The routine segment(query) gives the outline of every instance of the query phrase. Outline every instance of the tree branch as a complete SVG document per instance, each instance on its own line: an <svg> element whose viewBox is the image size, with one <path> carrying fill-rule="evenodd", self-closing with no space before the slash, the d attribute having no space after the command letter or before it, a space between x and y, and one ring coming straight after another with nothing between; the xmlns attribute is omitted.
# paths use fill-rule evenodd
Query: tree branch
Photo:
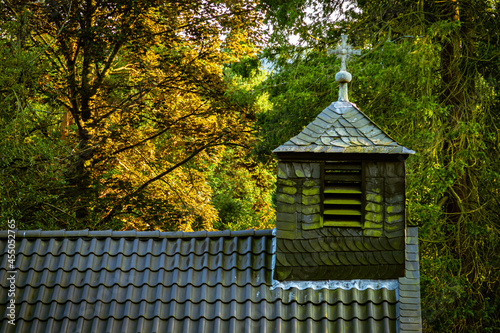
<svg viewBox="0 0 500 333"><path fill-rule="evenodd" d="M197 149L193 152L187 157L183 160L152 178L147 181L137 188L137 189L123 197L119 202L115 204L111 210L99 223L107 222L115 215L116 215L118 210L122 208L124 202L136 195L142 191L151 184L161 179L166 175L170 173L188 162L197 155L206 149L210 147L214 147L223 144L221 143L215 143L223 136L219 136L210 142Z"/></svg>

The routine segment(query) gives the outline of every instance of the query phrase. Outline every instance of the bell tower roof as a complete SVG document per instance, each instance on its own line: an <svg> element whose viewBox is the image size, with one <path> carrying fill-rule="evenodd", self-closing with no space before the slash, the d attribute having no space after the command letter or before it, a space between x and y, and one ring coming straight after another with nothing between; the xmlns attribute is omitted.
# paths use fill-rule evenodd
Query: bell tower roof
<svg viewBox="0 0 500 333"><path fill-rule="evenodd" d="M273 153L292 153L296 152L305 153L364 153L387 154L414 154L415 152L399 144L389 136L364 114L354 103L338 101L333 103L326 108L318 115L314 121L309 124L298 134L285 143L274 150Z"/></svg>

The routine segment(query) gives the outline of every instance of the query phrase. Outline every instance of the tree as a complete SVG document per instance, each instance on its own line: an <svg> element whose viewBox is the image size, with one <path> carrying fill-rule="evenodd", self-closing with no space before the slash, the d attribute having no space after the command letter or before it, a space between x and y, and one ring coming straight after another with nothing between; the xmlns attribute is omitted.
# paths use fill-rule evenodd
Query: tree
<svg viewBox="0 0 500 333"><path fill-rule="evenodd" d="M223 154L225 145L243 144L250 135L249 120L245 116L246 108L232 104L226 93L227 85L223 75L223 64L235 63L244 56L255 53L261 19L256 3L247 1L193 2L54 0L55 1L5 2L1 18L6 22L19 23L20 14L27 19L21 24L24 33L20 48L41 50L30 62L41 71L39 81L32 81L34 96L29 98L28 106L38 102L49 108L49 112L65 114L62 131L56 138L64 138L65 156L59 155L64 173L63 181L68 184L62 189L47 189L63 201L46 214L54 214L57 227L172 229L211 228L218 215L210 201L211 191L205 172ZM41 216L40 207L49 207L45 203L33 202L18 219L27 225ZM53 142L55 137L51 132L50 138Z"/></svg>
<svg viewBox="0 0 500 333"><path fill-rule="evenodd" d="M8 219L32 213L32 207L37 206L38 211L50 219L53 212L60 213L57 208L61 202L57 192L66 186L63 175L62 162L58 157L65 154L66 150L59 140L52 139L59 134L55 128L59 122L60 114L42 104L36 99L31 99L34 94L36 83L40 78L42 68L33 66L33 59L40 55L41 50L34 48L27 49L25 46L28 35L26 24L29 17L23 13L18 13L16 21L1 20L0 27L2 34L0 41L0 169L0 214L2 218L1 225L6 227ZM32 222L35 229L51 224L45 219L41 218Z"/></svg>
<svg viewBox="0 0 500 333"><path fill-rule="evenodd" d="M252 228L273 228L275 220L275 208L273 204L273 195L275 191L275 171L268 162L261 163L254 152L258 133L253 125L250 141L245 144L248 146L234 146L224 152L220 163L213 168L210 177L210 182L213 189L212 201L218 212L219 218L216 229L223 229L240 230ZM225 73L229 86L227 93L233 103L247 109L246 117L254 121L260 115L268 111L271 107L266 94L259 91L258 86L267 78L267 74L260 69L260 62L257 57L245 59L226 68Z"/></svg>

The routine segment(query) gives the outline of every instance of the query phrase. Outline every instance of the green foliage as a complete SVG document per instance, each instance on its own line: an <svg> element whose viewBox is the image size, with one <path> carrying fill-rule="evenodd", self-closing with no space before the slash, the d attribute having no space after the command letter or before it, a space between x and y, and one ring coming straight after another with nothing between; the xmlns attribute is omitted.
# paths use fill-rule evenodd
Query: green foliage
<svg viewBox="0 0 500 333"><path fill-rule="evenodd" d="M213 226L217 229L223 229L240 230L252 228L261 229L274 227L275 219L275 212L272 202L272 196L275 190L275 179L274 170L269 167L269 163L256 160L252 152L256 139L254 134L250 140L241 145L231 147L225 150L218 161L211 169L210 183L213 190L212 199L213 205L217 209L219 221ZM269 102L267 93L258 88L267 77L260 69L253 66L260 62L254 58L248 58L239 63L235 64L225 70L225 79L228 84L226 94L232 103L241 107L246 111L242 113L242 117L255 121L260 115L270 110L272 106ZM249 131L256 132L252 126Z"/></svg>
<svg viewBox="0 0 500 333"><path fill-rule="evenodd" d="M59 110L37 102L34 84L41 76L41 69L32 65L33 60L40 55L41 49L26 50L22 46L22 25L13 23L3 23L0 28L5 33L0 41L0 186L0 209L1 215L0 228L7 229L5 224L10 217L16 220L18 228L40 228L49 229L66 227L75 221L57 208L64 199L62 195L67 184L63 174L66 162L60 158L65 149L58 140L51 139L58 129Z"/></svg>
<svg viewBox="0 0 500 333"><path fill-rule="evenodd" d="M283 64L280 70L263 83L263 87L269 94L268 98L273 108L259 114L258 121L263 138L256 149L259 155L269 157L271 151L297 134L310 122L317 116L318 112L335 100L338 93L334 79L335 74L338 68L334 62L323 53L313 51L298 54L295 61Z"/></svg>
<svg viewBox="0 0 500 333"><path fill-rule="evenodd" d="M225 153L217 167L212 171L211 184L214 191L212 197L213 205L218 210L219 221L213 226L217 229L222 230L226 229L237 230L242 230L251 228L258 229L272 228L274 224L275 210L273 206L271 197L275 186L275 178L273 173L268 170L260 163L255 162L250 155L246 155L245 151L241 149L229 149Z"/></svg>
<svg viewBox="0 0 500 333"><path fill-rule="evenodd" d="M5 99L0 132L4 167L10 168L0 175L4 213L15 216L21 228L113 229L210 230L218 219L217 211L209 199L213 192L209 182L209 166L216 166L227 145L242 145L251 141L252 113L245 102L235 103L223 73L223 64L237 63L241 59L249 59L249 65L241 70L251 71L253 59L248 57L255 53L262 16L254 1L189 2L125 1L77 1L58 0L47 2L5 2L0 11L2 25L2 70L4 81L0 82Z"/></svg>

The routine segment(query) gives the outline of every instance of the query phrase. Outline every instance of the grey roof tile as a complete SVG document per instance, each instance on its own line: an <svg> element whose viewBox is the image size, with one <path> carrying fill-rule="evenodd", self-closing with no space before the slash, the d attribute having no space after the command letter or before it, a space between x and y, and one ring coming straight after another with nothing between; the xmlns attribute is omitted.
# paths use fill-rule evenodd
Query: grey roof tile
<svg viewBox="0 0 500 333"><path fill-rule="evenodd" d="M315 125L316 125L324 130L328 128L330 125L330 123L323 120L318 117L311 123Z"/></svg>
<svg viewBox="0 0 500 333"><path fill-rule="evenodd" d="M318 126L313 123L311 123L306 126L306 129L308 129L313 132L317 134L322 134L324 129Z"/></svg>
<svg viewBox="0 0 500 333"><path fill-rule="evenodd" d="M310 144L310 142L306 141L305 141L297 136L290 139L291 142L298 146L306 146Z"/></svg>
<svg viewBox="0 0 500 333"><path fill-rule="evenodd" d="M339 121L338 121L340 125L346 128L353 128L354 126L348 121L342 117L343 118L339 118Z"/></svg>
<svg viewBox="0 0 500 333"><path fill-rule="evenodd" d="M337 119L338 117L338 113L334 112L336 113L332 112L332 110L331 109L327 107L328 108L324 109L322 113L327 116L331 118L332 119Z"/></svg>

